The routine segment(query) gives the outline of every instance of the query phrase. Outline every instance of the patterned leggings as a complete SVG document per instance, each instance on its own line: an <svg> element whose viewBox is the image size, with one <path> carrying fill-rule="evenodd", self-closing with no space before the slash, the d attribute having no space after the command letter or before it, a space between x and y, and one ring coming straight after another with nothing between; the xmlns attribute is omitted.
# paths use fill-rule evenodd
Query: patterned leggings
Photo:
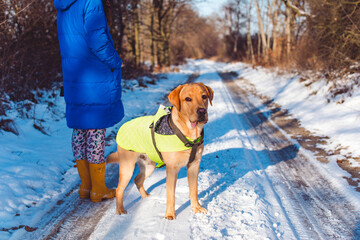
<svg viewBox="0 0 360 240"><path fill-rule="evenodd" d="M106 129L92 129L86 130L78 129L74 129L72 137L72 147L75 160L87 159L89 163L93 163L98 164L105 162L104 156L105 144L105 137Z"/></svg>

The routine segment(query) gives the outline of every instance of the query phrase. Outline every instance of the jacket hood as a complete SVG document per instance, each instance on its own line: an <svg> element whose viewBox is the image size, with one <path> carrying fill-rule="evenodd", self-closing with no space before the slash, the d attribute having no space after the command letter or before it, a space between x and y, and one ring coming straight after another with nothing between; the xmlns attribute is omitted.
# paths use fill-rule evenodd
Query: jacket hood
<svg viewBox="0 0 360 240"><path fill-rule="evenodd" d="M63 10L61 11L65 10L70 7L73 3L77 1L78 0L54 0L54 4L56 9L59 10Z"/></svg>

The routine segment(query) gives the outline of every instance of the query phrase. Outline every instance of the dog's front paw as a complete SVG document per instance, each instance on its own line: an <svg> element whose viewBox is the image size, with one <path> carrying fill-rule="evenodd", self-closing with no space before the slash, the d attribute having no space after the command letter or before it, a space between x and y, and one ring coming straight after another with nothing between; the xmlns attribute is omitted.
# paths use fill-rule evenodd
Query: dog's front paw
<svg viewBox="0 0 360 240"><path fill-rule="evenodd" d="M193 211L196 213L200 213L207 214L207 210L199 205L195 207L192 207Z"/></svg>
<svg viewBox="0 0 360 240"><path fill-rule="evenodd" d="M140 192L141 196L143 199L148 197L151 195L149 194L145 191L144 192Z"/></svg>
<svg viewBox="0 0 360 240"><path fill-rule="evenodd" d="M166 219L171 220L175 220L175 214L166 214L165 217Z"/></svg>
<svg viewBox="0 0 360 240"><path fill-rule="evenodd" d="M123 214L127 214L127 211L123 208L116 208L116 214L119 215Z"/></svg>

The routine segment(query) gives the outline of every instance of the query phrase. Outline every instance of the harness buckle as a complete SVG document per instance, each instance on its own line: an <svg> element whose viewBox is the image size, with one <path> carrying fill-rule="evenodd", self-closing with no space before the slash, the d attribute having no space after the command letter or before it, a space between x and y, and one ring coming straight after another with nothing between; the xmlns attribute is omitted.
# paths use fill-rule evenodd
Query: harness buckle
<svg viewBox="0 0 360 240"><path fill-rule="evenodd" d="M193 147L194 144L189 142L188 142L184 145L187 147Z"/></svg>

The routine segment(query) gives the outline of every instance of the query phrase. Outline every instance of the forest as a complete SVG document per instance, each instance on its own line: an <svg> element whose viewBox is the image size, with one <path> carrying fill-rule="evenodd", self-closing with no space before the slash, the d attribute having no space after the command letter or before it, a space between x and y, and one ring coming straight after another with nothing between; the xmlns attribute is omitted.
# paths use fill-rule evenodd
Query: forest
<svg viewBox="0 0 360 240"><path fill-rule="evenodd" d="M279 66L292 70L310 70L324 72L329 75L335 72L360 72L360 46L360 1L356 0L228 0L214 15L201 17L194 6L194 2L203 0L112 0L107 16L115 46L123 60L123 79L130 79L142 75L167 71L172 66L183 63L189 58L197 59L208 58L218 61L241 61L266 67ZM52 87L61 81L61 63L56 24L56 10L52 0L2 0L0 7L0 91L15 101L34 98L34 90ZM5 100L4 94L0 95L3 103Z"/></svg>

